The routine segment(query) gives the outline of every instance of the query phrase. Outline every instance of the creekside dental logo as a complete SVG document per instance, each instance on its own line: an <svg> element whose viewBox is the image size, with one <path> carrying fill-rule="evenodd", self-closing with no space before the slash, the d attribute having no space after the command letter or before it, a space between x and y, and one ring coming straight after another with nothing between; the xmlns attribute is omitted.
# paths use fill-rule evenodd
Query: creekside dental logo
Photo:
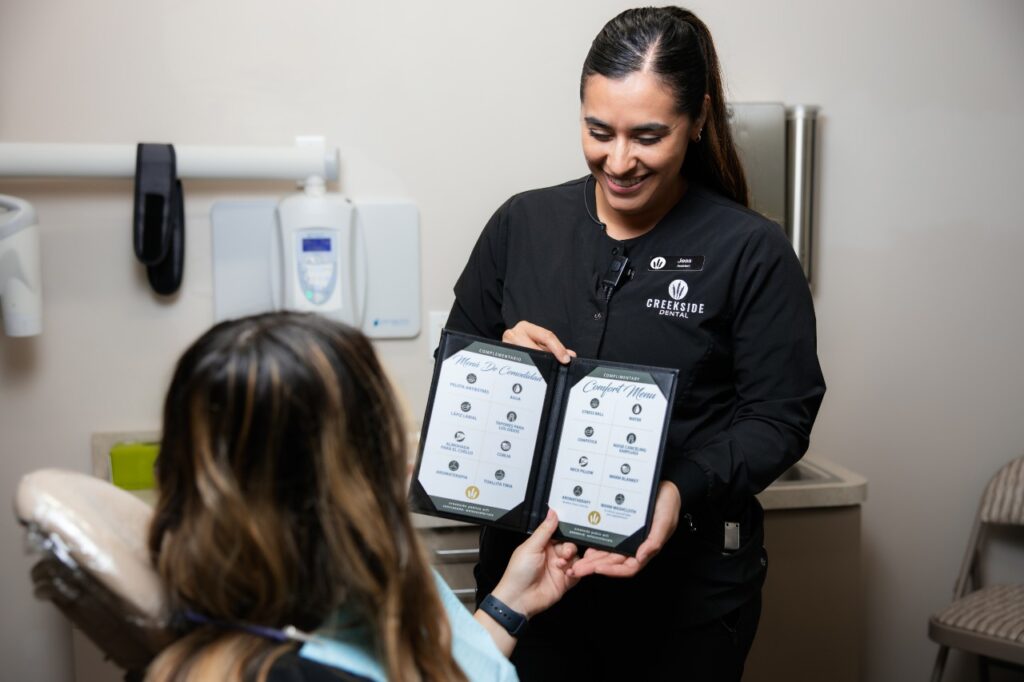
<svg viewBox="0 0 1024 682"><path fill-rule="evenodd" d="M704 311L704 303L697 303L684 300L690 290L688 285L683 279L674 279L667 287L669 299L659 298L647 298L646 303L646 308L658 311L658 315L679 318L689 318L691 314L702 315ZM654 261L650 264L654 267Z"/></svg>

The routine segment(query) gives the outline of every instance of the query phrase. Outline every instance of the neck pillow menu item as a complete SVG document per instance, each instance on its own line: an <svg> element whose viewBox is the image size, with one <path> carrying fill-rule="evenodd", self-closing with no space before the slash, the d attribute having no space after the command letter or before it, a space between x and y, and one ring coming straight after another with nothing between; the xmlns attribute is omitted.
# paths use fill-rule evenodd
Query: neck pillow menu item
<svg viewBox="0 0 1024 682"><path fill-rule="evenodd" d="M545 517L548 506L558 513L560 539L631 555L648 535L678 375L677 370L577 358L563 366L547 353L445 330L441 336L410 494L413 511L531 533Z"/></svg>

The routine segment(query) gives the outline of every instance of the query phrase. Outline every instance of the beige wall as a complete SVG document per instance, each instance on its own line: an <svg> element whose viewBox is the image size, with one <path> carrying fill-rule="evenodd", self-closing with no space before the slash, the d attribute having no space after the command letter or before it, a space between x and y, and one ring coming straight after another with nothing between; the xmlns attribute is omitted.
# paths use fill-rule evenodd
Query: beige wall
<svg viewBox="0 0 1024 682"><path fill-rule="evenodd" d="M1016 0L824 3L813 0L746 0L694 6L714 30L734 100L821 104L823 109L816 295L821 357L830 387L811 448L869 477L871 490L864 513L866 680L922 679L935 651L924 635L927 614L947 600L982 482L1000 463L1024 452L1024 318L1021 314L1023 231L1018 207L1024 155L1023 5ZM499 203L514 191L561 181L585 173L578 146L576 87L581 60L600 24L628 3L603 0L492 2L177 2L4 0L0 7L0 141L229 144L290 144L295 134L320 133L342 148L345 192L414 197L423 216L423 311L448 307L451 286L481 226ZM33 342L0 338L0 499L9 499L20 474L43 465L86 469L91 431L156 428L163 389L176 354L212 319L208 209L218 197L288 192L288 185L186 183L188 244L185 286L175 301L159 302L147 290L130 248L131 183L124 181L0 181L0 190L35 202L43 227L46 332ZM67 630L51 609L32 600L17 526L0 521L0 664L9 679L68 680L71 656ZM415 414L421 412L429 369L425 339L377 344Z"/></svg>

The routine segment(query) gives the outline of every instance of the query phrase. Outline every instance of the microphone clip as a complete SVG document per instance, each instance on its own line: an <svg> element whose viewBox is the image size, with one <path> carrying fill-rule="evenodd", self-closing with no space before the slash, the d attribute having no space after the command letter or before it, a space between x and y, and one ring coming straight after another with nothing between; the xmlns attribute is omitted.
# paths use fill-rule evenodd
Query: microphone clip
<svg viewBox="0 0 1024 682"><path fill-rule="evenodd" d="M624 255L616 255L611 260L601 280L602 288L605 294L605 299L609 300L614 292L623 284L625 280L632 277L633 270L630 264L629 258Z"/></svg>

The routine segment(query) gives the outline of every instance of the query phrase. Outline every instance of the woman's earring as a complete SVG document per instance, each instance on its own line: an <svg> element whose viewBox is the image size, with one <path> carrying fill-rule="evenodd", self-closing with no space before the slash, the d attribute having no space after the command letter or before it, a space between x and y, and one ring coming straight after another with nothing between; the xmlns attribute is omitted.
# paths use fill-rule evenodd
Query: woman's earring
<svg viewBox="0 0 1024 682"><path fill-rule="evenodd" d="M700 141L701 143L702 135L702 130L699 130L696 137L695 142L699 143Z"/></svg>

